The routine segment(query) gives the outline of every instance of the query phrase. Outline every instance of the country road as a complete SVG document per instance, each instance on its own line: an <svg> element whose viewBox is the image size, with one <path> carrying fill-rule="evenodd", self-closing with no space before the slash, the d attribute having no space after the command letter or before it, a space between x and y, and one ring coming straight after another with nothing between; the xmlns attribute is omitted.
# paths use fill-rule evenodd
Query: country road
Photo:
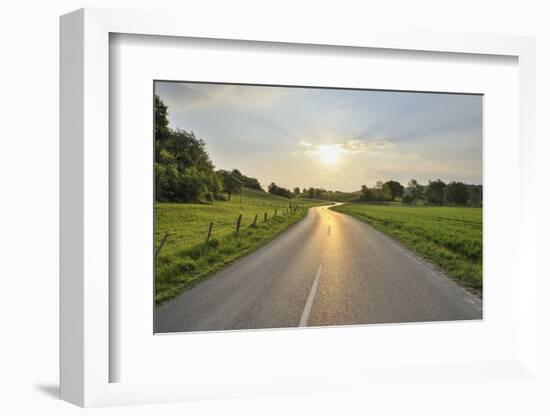
<svg viewBox="0 0 550 416"><path fill-rule="evenodd" d="M386 236L359 220L323 207L310 208L306 217L268 244L220 271L190 290L155 308L155 333L191 331L248 329L332 325L414 322L482 319L482 302L439 272L432 266Z"/></svg>

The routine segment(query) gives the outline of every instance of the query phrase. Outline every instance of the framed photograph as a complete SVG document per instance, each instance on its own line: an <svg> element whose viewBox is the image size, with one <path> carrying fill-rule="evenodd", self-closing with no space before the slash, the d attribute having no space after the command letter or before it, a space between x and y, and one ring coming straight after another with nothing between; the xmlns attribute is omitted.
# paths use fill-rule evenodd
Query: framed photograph
<svg viewBox="0 0 550 416"><path fill-rule="evenodd" d="M403 385L433 381L525 380L535 373L536 320L533 218L529 216L529 177L534 168L534 39L480 34L369 32L354 35L320 31L302 32L255 24L235 34L229 25L208 26L194 21L182 29L180 17L171 14L85 9L61 17L61 398L84 407L329 391L392 383ZM509 238L502 239L503 223Z"/></svg>
<svg viewBox="0 0 550 416"><path fill-rule="evenodd" d="M482 319L482 94L414 92L154 80L155 131L155 333L282 328Z"/></svg>

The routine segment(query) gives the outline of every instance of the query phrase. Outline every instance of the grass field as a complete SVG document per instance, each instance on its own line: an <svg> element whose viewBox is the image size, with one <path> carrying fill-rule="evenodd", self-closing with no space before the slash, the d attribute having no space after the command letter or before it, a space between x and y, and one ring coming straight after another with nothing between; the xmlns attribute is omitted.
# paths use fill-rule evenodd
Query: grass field
<svg viewBox="0 0 550 416"><path fill-rule="evenodd" d="M305 216L308 207L322 204L327 202L305 199L291 200L264 192L244 188L241 195L233 195L231 201L218 201L211 204L156 203L155 207L156 229L156 248L160 244L166 232L168 237L157 258L155 278L155 303L162 303L196 284L215 271L268 242L285 229ZM238 216L242 214L240 232L236 234L236 225ZM213 224L211 236L207 243L206 239L211 221ZM296 209L290 208L289 204L299 204ZM256 214L257 218L256 227L252 226ZM268 215L264 223L264 214Z"/></svg>
<svg viewBox="0 0 550 416"><path fill-rule="evenodd" d="M349 204L332 208L335 210L348 214L368 223L377 229L394 238L410 249L443 269L448 275L467 287L480 294L482 286L482 208L442 207L413 207L393 205Z"/></svg>

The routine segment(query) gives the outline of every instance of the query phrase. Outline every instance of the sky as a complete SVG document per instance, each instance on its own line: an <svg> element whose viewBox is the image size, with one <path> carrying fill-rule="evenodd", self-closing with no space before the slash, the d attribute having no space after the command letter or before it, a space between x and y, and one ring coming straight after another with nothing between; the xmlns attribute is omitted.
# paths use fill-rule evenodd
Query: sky
<svg viewBox="0 0 550 416"><path fill-rule="evenodd" d="M321 187L329 190L356 191L364 184L371 188L378 181L396 180L406 185L412 177L424 185L428 180L459 181L474 184L482 184L482 97L478 95L358 90L172 82L155 81L155 92L168 107L170 127L191 131L205 142L207 151L217 169L238 169L247 176L256 177L265 188L272 182L290 189L295 188Z"/></svg>

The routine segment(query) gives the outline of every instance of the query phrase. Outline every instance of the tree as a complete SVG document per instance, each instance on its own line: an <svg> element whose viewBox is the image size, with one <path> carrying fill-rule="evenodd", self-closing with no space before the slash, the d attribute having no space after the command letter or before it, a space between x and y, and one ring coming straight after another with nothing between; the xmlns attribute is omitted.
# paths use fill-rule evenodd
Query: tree
<svg viewBox="0 0 550 416"><path fill-rule="evenodd" d="M481 206L482 204L482 185L470 185L468 186L469 192L469 199L468 203L472 206Z"/></svg>
<svg viewBox="0 0 550 416"><path fill-rule="evenodd" d="M365 201L372 201L374 198L372 191L365 185L362 185L361 188L360 200Z"/></svg>
<svg viewBox="0 0 550 416"><path fill-rule="evenodd" d="M459 205L463 205L467 203L469 197L468 186L461 182L453 182L448 183L444 190L444 199L446 203Z"/></svg>
<svg viewBox="0 0 550 416"><path fill-rule="evenodd" d="M412 204L416 204L418 196L419 196L420 186L417 181L417 180L413 178L413 179L410 180L408 184L408 188L410 189L412 201Z"/></svg>
<svg viewBox="0 0 550 416"><path fill-rule="evenodd" d="M377 199L380 200L382 199L383 186L383 182L381 181L377 181L375 187L376 187Z"/></svg>
<svg viewBox="0 0 550 416"><path fill-rule="evenodd" d="M244 187L258 190L263 191L263 189L261 185L258 180L259 179L249 177L244 175L242 177L243 185Z"/></svg>
<svg viewBox="0 0 550 416"><path fill-rule="evenodd" d="M239 179L240 172L236 170L230 172L223 170L218 171L222 179L223 186L223 190L228 196L229 202L231 199L231 195L235 193L239 193L241 191L243 184L240 178Z"/></svg>
<svg viewBox="0 0 550 416"><path fill-rule="evenodd" d="M293 190L294 195L297 196L300 194L300 189L299 187L295 187Z"/></svg>
<svg viewBox="0 0 550 416"><path fill-rule="evenodd" d="M308 193L308 197L310 198L314 198L315 196L315 188L311 187L310 187L307 192Z"/></svg>
<svg viewBox="0 0 550 416"><path fill-rule="evenodd" d="M444 192L446 185L444 182L439 179L435 181L429 181L426 190L426 198L428 203L434 205L442 205L444 202Z"/></svg>
<svg viewBox="0 0 550 416"><path fill-rule="evenodd" d="M157 201L184 202L211 202L221 190L221 182L217 176L203 141L195 136L194 133L179 129L170 129L168 121L168 108L159 97L155 95L155 197Z"/></svg>
<svg viewBox="0 0 550 416"><path fill-rule="evenodd" d="M294 194L289 190L285 188L277 186L273 181L268 187L268 192L272 194L282 196L286 198L290 198L294 196Z"/></svg>
<svg viewBox="0 0 550 416"><path fill-rule="evenodd" d="M167 139L170 135L170 131L168 125L168 108L156 94L155 97L155 141L162 141Z"/></svg>
<svg viewBox="0 0 550 416"><path fill-rule="evenodd" d="M258 190L263 191L263 189L260 184L258 180L255 178L249 177L243 174L237 169L233 169L232 174L239 179L242 184L242 186L250 189L254 189Z"/></svg>
<svg viewBox="0 0 550 416"><path fill-rule="evenodd" d="M402 197L404 192L404 187L399 182L392 180L391 180L384 183L382 188L384 196L385 195L389 195L389 198L393 201L397 197Z"/></svg>

